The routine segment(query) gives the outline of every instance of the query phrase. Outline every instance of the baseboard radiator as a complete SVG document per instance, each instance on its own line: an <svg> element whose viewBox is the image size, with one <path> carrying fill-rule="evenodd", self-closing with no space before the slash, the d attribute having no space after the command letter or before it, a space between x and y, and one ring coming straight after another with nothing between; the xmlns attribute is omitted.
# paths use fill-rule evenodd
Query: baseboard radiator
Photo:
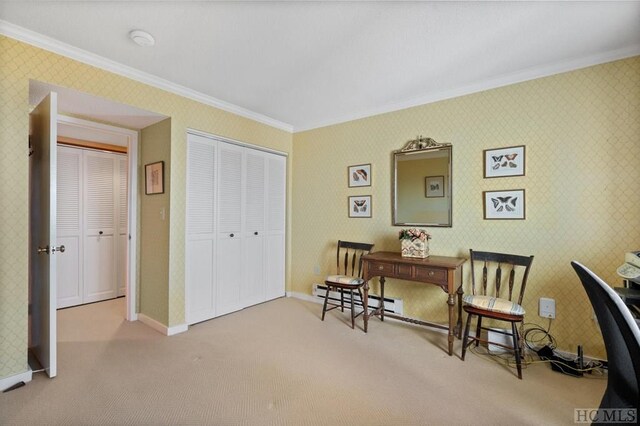
<svg viewBox="0 0 640 426"><path fill-rule="evenodd" d="M384 300L384 309L386 313L393 313L399 315L403 315L403 303L402 299L397 299L385 297ZM326 294L327 288L324 284L313 284L313 296L323 300ZM369 300L368 302L370 309L374 307L378 307L380 302L380 296L370 293L368 294ZM362 301L356 291L354 295L354 304L357 311L362 311L363 307ZM329 294L329 300L335 303L340 303L340 292L336 291L331 291ZM350 298L347 292L345 295L345 304L347 307L350 302Z"/></svg>

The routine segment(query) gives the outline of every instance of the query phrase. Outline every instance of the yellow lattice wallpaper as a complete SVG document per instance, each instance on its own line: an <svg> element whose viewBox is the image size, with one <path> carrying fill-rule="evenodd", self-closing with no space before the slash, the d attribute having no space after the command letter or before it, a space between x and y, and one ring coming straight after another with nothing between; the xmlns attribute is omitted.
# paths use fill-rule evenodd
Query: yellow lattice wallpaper
<svg viewBox="0 0 640 426"><path fill-rule="evenodd" d="M144 225L139 236L140 246L149 248L140 252L139 270L141 278L139 285L138 300L140 311L163 324L168 324L169 305L167 285L169 272L169 251L164 248L169 248L169 228L171 213L169 207L169 196L171 192L171 182L165 178L164 193L140 197L140 220ZM171 119L166 119L160 122L145 128L140 132L140 163L141 178L139 182L139 194L145 194L145 188L144 165L164 160L164 172L167 177L171 174ZM164 211L164 218L161 212Z"/></svg>
<svg viewBox="0 0 640 426"><path fill-rule="evenodd" d="M342 239L376 243L376 250L399 250L398 227L391 226L391 153L419 134L453 144L453 228L432 228L431 253L468 257L468 248L535 255L524 303L528 320L546 326L548 322L537 315L539 297L553 297L557 304L557 317L552 323L551 332L557 340L559 348L575 352L577 344L583 344L586 354L604 357L604 347L587 298L570 264L571 259L579 260L612 284L621 285L615 271L626 251L640 248L640 77L640 58L636 57L413 108L300 133L294 134L292 252L292 291L309 295L314 284L333 269L335 240ZM404 299L405 315L446 321L445 297L440 288L390 280L386 294ZM526 221L483 221L482 191L526 188ZM526 176L483 180L483 149L526 144ZM346 175L348 165L372 163L373 186L369 188L348 188ZM372 194L373 215L371 219L348 219L347 214L347 196ZM464 276L465 288L470 285L468 263ZM320 266L320 276L313 273L315 265Z"/></svg>
<svg viewBox="0 0 640 426"><path fill-rule="evenodd" d="M28 159L27 154L29 99L29 78L73 89L171 117L171 165L169 205L170 216L169 231L169 282L165 284L168 326L182 324L184 320L184 257L186 134L188 127L289 153L292 145L292 134L114 74L0 35L0 182L0 237L3 244L12 250L0 250L0 378L23 372L27 369L27 286L28 210ZM151 317L164 323L165 319L151 313ZM140 246L141 253L156 248ZM145 223L140 223L140 229L143 234Z"/></svg>

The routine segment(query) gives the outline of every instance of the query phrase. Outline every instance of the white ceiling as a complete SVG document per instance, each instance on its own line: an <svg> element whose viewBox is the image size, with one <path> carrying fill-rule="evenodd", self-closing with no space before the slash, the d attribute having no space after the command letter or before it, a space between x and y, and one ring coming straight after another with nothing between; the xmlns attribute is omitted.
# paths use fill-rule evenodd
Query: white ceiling
<svg viewBox="0 0 640 426"><path fill-rule="evenodd" d="M8 35L20 33L24 39L46 36L40 45L53 46L72 57L82 49L83 59L191 97L290 130L299 131L425 103L612 60L640 54L640 2L306 2L126 1L22 1L0 1L0 31ZM138 47L127 36L132 29L145 29L156 38L155 48ZM27 36L16 28L36 32Z"/></svg>

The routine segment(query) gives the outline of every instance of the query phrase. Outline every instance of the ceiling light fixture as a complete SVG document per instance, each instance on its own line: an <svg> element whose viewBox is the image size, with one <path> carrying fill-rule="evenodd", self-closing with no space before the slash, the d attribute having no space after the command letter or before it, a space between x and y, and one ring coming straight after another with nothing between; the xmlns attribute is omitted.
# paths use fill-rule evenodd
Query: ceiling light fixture
<svg viewBox="0 0 640 426"><path fill-rule="evenodd" d="M137 44L144 47L151 46L155 46L155 41L152 35L145 31L141 30L133 30L129 33L129 37Z"/></svg>

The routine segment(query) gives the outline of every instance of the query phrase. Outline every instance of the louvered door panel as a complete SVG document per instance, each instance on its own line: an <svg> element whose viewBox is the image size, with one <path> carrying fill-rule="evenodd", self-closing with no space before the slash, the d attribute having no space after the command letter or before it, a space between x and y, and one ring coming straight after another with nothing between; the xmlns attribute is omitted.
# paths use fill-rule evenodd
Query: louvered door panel
<svg viewBox="0 0 640 426"><path fill-rule="evenodd" d="M232 233L237 234L241 231L242 191L242 148L234 145L223 143L219 143L219 175L218 197L219 227L218 232L229 234Z"/></svg>
<svg viewBox="0 0 640 426"><path fill-rule="evenodd" d="M122 296L126 295L127 270L128 238L128 162L127 156L118 155L118 174L119 178L118 185L118 203L117 205L119 234L117 238L117 296Z"/></svg>
<svg viewBox="0 0 640 426"><path fill-rule="evenodd" d="M267 206L267 229L270 231L284 232L285 226L285 218L286 206L285 202L286 190L286 157L268 153L267 196L268 201Z"/></svg>
<svg viewBox="0 0 640 426"><path fill-rule="evenodd" d="M265 208L265 158L263 153L258 151L247 149L246 158L246 167L245 171L246 181L245 208L245 230L248 234L255 235L255 231L260 233L264 230Z"/></svg>
<svg viewBox="0 0 640 426"><path fill-rule="evenodd" d="M217 146L215 141L198 135L188 134L187 161L186 250L185 264L186 296L185 318L189 325L212 318L216 316L216 307L215 303L216 295L216 240L217 236L215 232L216 216L216 205L215 200L216 194Z"/></svg>
<svg viewBox="0 0 640 426"><path fill-rule="evenodd" d="M286 157L273 154L267 154L267 174L266 178L267 194L267 215L266 220L268 224L265 237L265 299L269 300L280 297L285 296L285 258L286 198Z"/></svg>
<svg viewBox="0 0 640 426"><path fill-rule="evenodd" d="M113 235L115 226L115 181L116 173L114 159L108 154L91 153L87 152L85 156L86 193L85 197L86 215L86 228L90 235L96 234L101 231L105 234Z"/></svg>
<svg viewBox="0 0 640 426"><path fill-rule="evenodd" d="M214 210L216 175L216 151L215 146L210 142L200 140L205 138L189 135L187 178L187 231L189 236L194 236L198 234L211 234L214 230L214 223L215 214Z"/></svg>
<svg viewBox="0 0 640 426"><path fill-rule="evenodd" d="M243 180L243 148L235 145L219 142L218 147L219 158L218 167L218 224L216 286L216 309L217 315L222 315L242 308L240 297L240 290L243 278L242 235L243 193L244 189Z"/></svg>
<svg viewBox="0 0 640 426"><path fill-rule="evenodd" d="M113 154L86 151L84 155L85 185L85 228L84 243L85 251L84 284L84 303L117 297L117 241L118 237L117 228L117 214L116 209L118 185L117 161Z"/></svg>
<svg viewBox="0 0 640 426"><path fill-rule="evenodd" d="M82 150L63 147L58 147L57 170L57 222L58 244L66 246L64 254L54 257L57 264L57 309L81 304L83 295L81 268L83 256L82 227Z"/></svg>
<svg viewBox="0 0 640 426"><path fill-rule="evenodd" d="M245 148L245 166L243 175L245 180L244 211L245 222L243 237L242 260L243 268L240 295L243 306L250 306L264 301L264 236L265 214L265 174L266 170L264 153L256 150Z"/></svg>
<svg viewBox="0 0 640 426"><path fill-rule="evenodd" d="M127 233L128 213L128 162L127 157L119 156L118 161L119 168L118 172L119 178L118 185L119 189L118 198L118 224L121 234Z"/></svg>

